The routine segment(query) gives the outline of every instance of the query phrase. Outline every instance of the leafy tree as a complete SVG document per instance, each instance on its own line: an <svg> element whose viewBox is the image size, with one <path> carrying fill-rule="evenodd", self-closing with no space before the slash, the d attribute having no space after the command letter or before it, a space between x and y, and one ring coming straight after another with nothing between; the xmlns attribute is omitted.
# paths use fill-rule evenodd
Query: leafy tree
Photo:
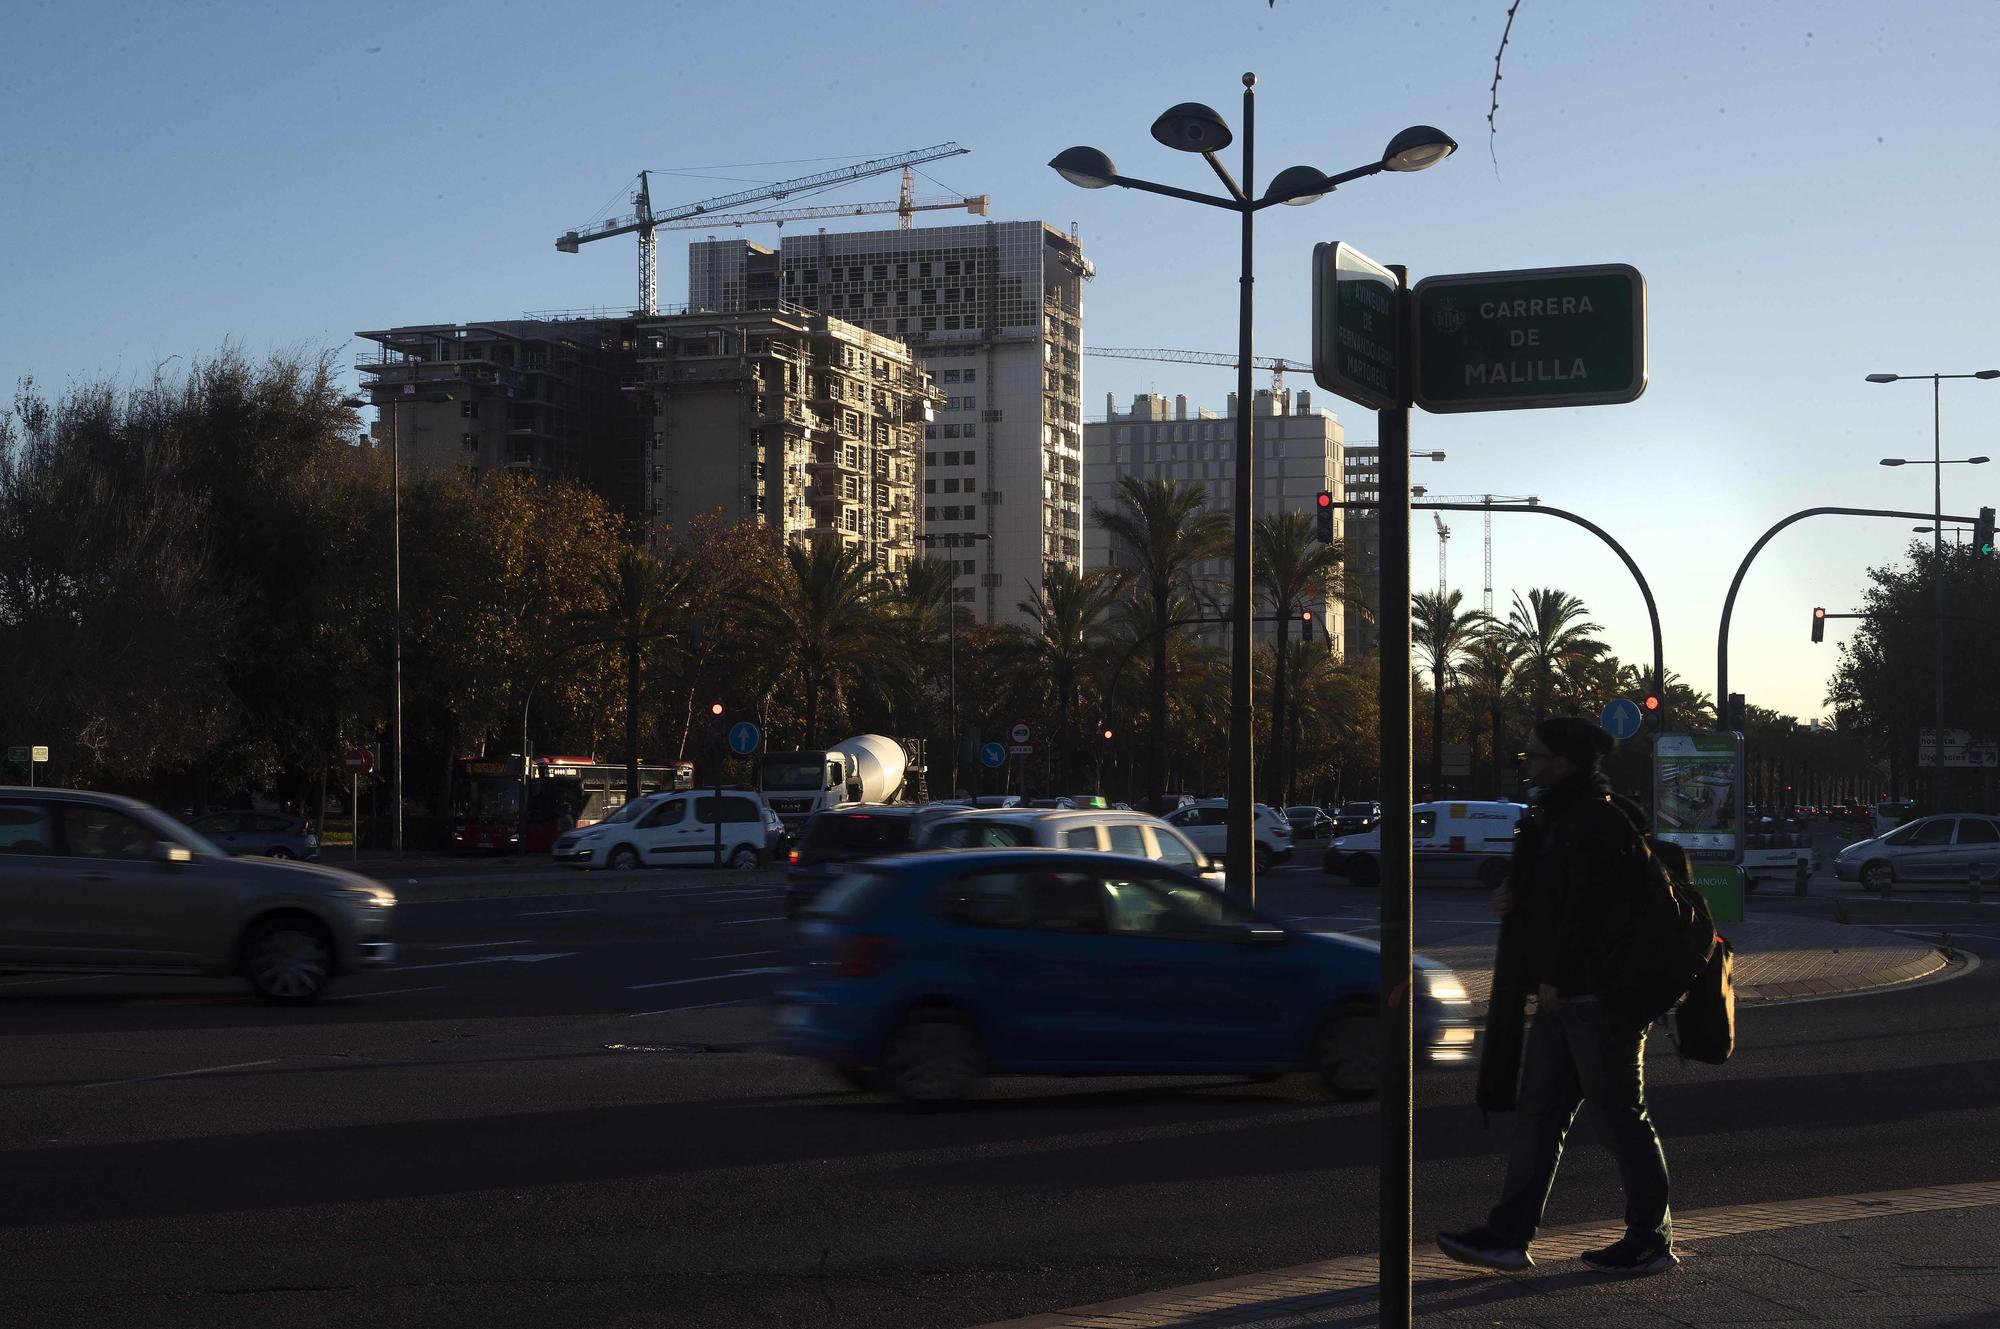
<svg viewBox="0 0 2000 1329"><path fill-rule="evenodd" d="M827 537L807 545L789 544L768 597L745 604L746 615L759 629L760 644L767 657L796 675L803 693L803 747L818 746L822 699L830 694L836 704L843 704L847 687L866 669L878 666L893 644L884 607L885 593L860 551Z"/></svg>
<svg viewBox="0 0 2000 1329"><path fill-rule="evenodd" d="M1579 662L1596 658L1606 648L1591 635L1603 629L1587 619L1588 612L1581 599L1554 588L1531 589L1525 599L1516 591L1506 627L1522 655L1515 672L1527 689L1532 720L1548 717L1558 690L1563 688Z"/></svg>
<svg viewBox="0 0 2000 1329"><path fill-rule="evenodd" d="M1273 655L1273 682L1265 786L1274 798L1282 799L1286 781L1285 751L1287 684L1292 657L1289 647L1290 625L1305 608L1322 614L1332 583L1337 583L1344 552L1340 543L1325 544L1316 539L1316 515L1298 511L1263 514L1253 522L1253 569L1258 591L1278 621L1277 643Z"/></svg>
<svg viewBox="0 0 2000 1329"><path fill-rule="evenodd" d="M689 574L689 558L678 551L668 559L643 548L627 546L596 572L595 598L574 621L578 642L616 643L622 655L625 680L625 713L624 736L627 799L639 796L639 781L643 662L672 647L671 634L687 627L683 611L682 586Z"/></svg>
<svg viewBox="0 0 2000 1329"><path fill-rule="evenodd" d="M1050 745L1052 779L1057 788L1075 788L1069 783L1079 772L1074 721L1082 700L1081 685L1107 646L1105 617L1115 597L1116 585L1100 571L1081 573L1067 564L1052 562L1045 567L1043 580L1018 607L1029 618L1032 628L1016 630L1007 640L1007 665L1033 692L1046 693L1054 702L1055 719Z"/></svg>
<svg viewBox="0 0 2000 1329"><path fill-rule="evenodd" d="M1446 689L1448 682L1457 680L1459 669L1484 632L1489 617L1481 610L1460 611L1464 593L1454 590L1444 597L1435 592L1418 592L1412 598L1412 642L1431 674L1432 710L1432 788L1438 797L1444 792L1443 755Z"/></svg>

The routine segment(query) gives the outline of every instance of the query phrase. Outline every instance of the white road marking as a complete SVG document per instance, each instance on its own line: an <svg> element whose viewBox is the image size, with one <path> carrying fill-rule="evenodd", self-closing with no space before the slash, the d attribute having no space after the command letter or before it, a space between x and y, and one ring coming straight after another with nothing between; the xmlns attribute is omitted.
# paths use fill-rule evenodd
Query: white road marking
<svg viewBox="0 0 2000 1329"><path fill-rule="evenodd" d="M697 960L708 961L732 958L746 958L773 955L782 953L775 950L760 951L701 957L696 957Z"/></svg>
<svg viewBox="0 0 2000 1329"><path fill-rule="evenodd" d="M628 990L639 990L701 983L741 977L783 972L789 969L785 966L774 966L737 969L728 973L654 982L628 986Z"/></svg>
<svg viewBox="0 0 2000 1329"><path fill-rule="evenodd" d="M57 977L26 979L16 979L0 982L0 987L59 983L79 981L95 976L87 974L79 974Z"/></svg>
<svg viewBox="0 0 2000 1329"><path fill-rule="evenodd" d="M407 966L396 966L394 971L399 973L444 967L458 967L474 965L515 962L532 963L574 956L576 952L567 952L481 957L459 961Z"/></svg>
<svg viewBox="0 0 2000 1329"><path fill-rule="evenodd" d="M331 1001L338 1000L350 1000L362 998L445 990L445 985L433 985L431 986L344 994L326 999Z"/></svg>
<svg viewBox="0 0 2000 1329"><path fill-rule="evenodd" d="M536 911L524 911L516 916L520 917L536 917L597 912L597 908L591 907Z"/></svg>
<svg viewBox="0 0 2000 1329"><path fill-rule="evenodd" d="M539 944L533 940L518 940L516 941L500 941L428 946L422 948L444 951L453 951L463 949L493 948L516 945Z"/></svg>
<svg viewBox="0 0 2000 1329"><path fill-rule="evenodd" d="M631 1014L626 1018L639 1018L647 1016L691 1010L740 1005L741 1000L731 1000L668 1008Z"/></svg>
<svg viewBox="0 0 2000 1329"><path fill-rule="evenodd" d="M85 1085L81 1088L113 1087L120 1085L173 1078L178 1078L245 1068L274 1063L276 1059L265 1059L256 1061L131 1078Z"/></svg>
<svg viewBox="0 0 2000 1329"><path fill-rule="evenodd" d="M721 925L733 925L779 921L787 921L783 916L768 916L754 918L731 920L724 920Z"/></svg>

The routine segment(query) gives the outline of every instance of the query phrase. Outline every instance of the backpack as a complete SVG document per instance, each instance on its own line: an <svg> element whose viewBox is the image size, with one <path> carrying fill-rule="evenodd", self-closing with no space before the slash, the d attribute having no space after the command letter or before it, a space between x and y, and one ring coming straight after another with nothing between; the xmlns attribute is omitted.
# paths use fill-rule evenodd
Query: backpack
<svg viewBox="0 0 2000 1329"><path fill-rule="evenodd" d="M1711 962L1718 938L1707 900L1694 888L1686 852L1679 846L1641 833L1636 822L1633 826L1639 852L1630 859L1634 867L1619 910L1604 931L1591 978L1599 1000L1612 1013L1644 1027L1668 1013L1693 988ZM1620 806L1629 824L1634 812Z"/></svg>
<svg viewBox="0 0 2000 1329"><path fill-rule="evenodd" d="M1723 1064L1733 1052L1735 1000L1733 981L1733 949L1726 939L1719 936L1709 962L1674 1014L1672 1036L1682 1057L1712 1064Z"/></svg>

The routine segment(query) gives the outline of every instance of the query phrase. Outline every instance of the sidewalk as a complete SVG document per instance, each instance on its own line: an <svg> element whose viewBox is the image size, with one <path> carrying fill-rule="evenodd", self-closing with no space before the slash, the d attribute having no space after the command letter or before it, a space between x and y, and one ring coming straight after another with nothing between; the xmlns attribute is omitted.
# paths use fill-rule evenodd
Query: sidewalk
<svg viewBox="0 0 2000 1329"><path fill-rule="evenodd" d="M1753 1325L1765 1329L1806 1329L1824 1325L1893 1326L1897 1329L1993 1329L2000 1324L2000 1258L1993 1246L2000 1182L1957 1185L1675 1213L1676 1242L1683 1264L1663 1276L1621 1280L1591 1271L1574 1258L1582 1251L1607 1244L1623 1231L1617 1223L1548 1229L1534 1244L1538 1267L1523 1274L1494 1274L1453 1263L1428 1246L1412 1251L1413 1319L1422 1324L1476 1325L1509 1329L1666 1329L1670 1326ZM1377 1324L1376 1258L1370 1255L1332 1260L990 1325L984 1329L1222 1329L1226 1326L1365 1328Z"/></svg>

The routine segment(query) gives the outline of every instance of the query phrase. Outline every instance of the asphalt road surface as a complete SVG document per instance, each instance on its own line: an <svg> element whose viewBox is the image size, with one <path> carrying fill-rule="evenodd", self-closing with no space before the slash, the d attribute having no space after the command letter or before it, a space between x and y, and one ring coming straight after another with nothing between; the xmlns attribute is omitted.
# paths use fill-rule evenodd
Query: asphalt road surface
<svg viewBox="0 0 2000 1329"><path fill-rule="evenodd" d="M649 891L405 905L400 967L345 981L317 1008L266 1009L230 983L0 975L0 1325L217 1326L370 1321L398 1325L965 1325L1375 1248L1376 1119L1372 1105L1328 1102L1310 1079L1016 1079L963 1110L925 1115L840 1087L816 1066L773 1054L763 1002L785 957L781 890L769 877L663 872ZM1961 978L1869 996L1746 1010L1729 1066L1682 1065L1661 1041L1648 1067L1681 1207L2000 1178L2000 967L1971 965ZM1418 1233L1477 1218L1494 1195L1509 1118L1482 1126L1467 1069L1425 1075L1417 1091ZM1266 879L1265 906L1308 927L1372 934L1373 897L1293 865ZM1857 920L1935 934L1981 956L2000 949L2000 908L1896 900ZM1583 1125L1556 1187L1551 1223L1604 1219L1620 1211L1614 1168ZM1493 923L1476 888L1420 890L1418 947L1442 945ZM1757 910L1829 906L1758 897Z"/></svg>

